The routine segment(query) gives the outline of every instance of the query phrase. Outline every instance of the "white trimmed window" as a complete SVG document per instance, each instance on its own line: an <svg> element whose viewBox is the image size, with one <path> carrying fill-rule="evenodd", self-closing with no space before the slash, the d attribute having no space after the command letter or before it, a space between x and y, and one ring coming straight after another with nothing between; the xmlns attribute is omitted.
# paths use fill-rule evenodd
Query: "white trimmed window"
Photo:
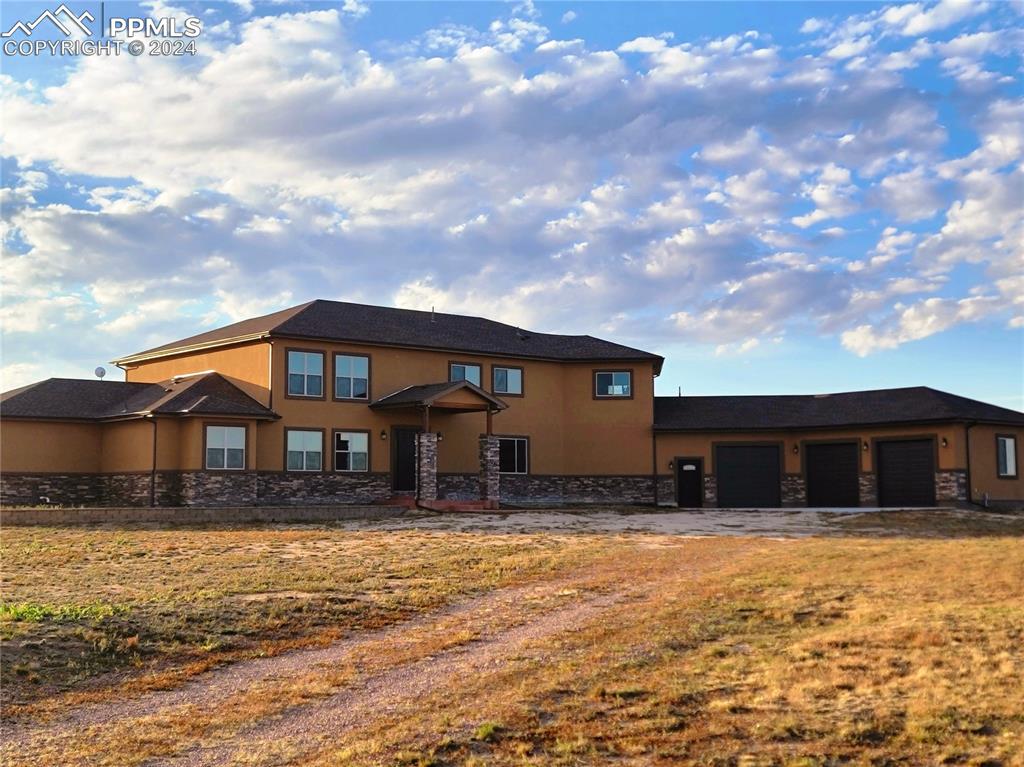
<svg viewBox="0 0 1024 767"><path fill-rule="evenodd" d="M323 434L319 431L293 430L287 430L287 471L320 471L322 467Z"/></svg>
<svg viewBox="0 0 1024 767"><path fill-rule="evenodd" d="M288 351L287 357L288 369L288 394L292 396L323 397L324 354L319 352Z"/></svg>
<svg viewBox="0 0 1024 767"><path fill-rule="evenodd" d="M369 358L361 355L339 355L334 356L335 391L334 395L336 399L348 399L367 400L369 395Z"/></svg>
<svg viewBox="0 0 1024 767"><path fill-rule="evenodd" d="M499 473L526 474L528 470L528 463L529 441L525 438L511 437L507 438L499 438Z"/></svg>
<svg viewBox="0 0 1024 767"><path fill-rule="evenodd" d="M365 432L334 432L334 458L336 471L353 472L364 472L368 470L368 449L369 435Z"/></svg>
<svg viewBox="0 0 1024 767"><path fill-rule="evenodd" d="M595 396L602 398L614 398L618 397L627 398L632 395L631 383L632 371L597 371L595 375Z"/></svg>
<svg viewBox="0 0 1024 767"><path fill-rule="evenodd" d="M1000 478L1013 478L1017 476L1016 436L1001 436L997 435L996 439L997 447L997 473Z"/></svg>
<svg viewBox="0 0 1024 767"><path fill-rule="evenodd" d="M453 382L465 380L478 386L481 386L481 366L475 364L455 363L451 363L449 380Z"/></svg>
<svg viewBox="0 0 1024 767"><path fill-rule="evenodd" d="M523 392L523 372L521 368L507 367L493 367L493 393L500 394L521 395Z"/></svg>
<svg viewBox="0 0 1024 767"><path fill-rule="evenodd" d="M239 426L212 426L206 426L206 453L205 464L207 469L244 470L246 465L245 451L246 441L246 428Z"/></svg>

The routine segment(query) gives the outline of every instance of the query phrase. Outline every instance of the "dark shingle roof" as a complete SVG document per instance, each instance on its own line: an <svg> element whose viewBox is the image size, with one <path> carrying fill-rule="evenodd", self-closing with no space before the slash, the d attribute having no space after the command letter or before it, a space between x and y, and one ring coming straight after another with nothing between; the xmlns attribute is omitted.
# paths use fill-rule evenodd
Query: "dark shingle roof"
<svg viewBox="0 0 1024 767"><path fill-rule="evenodd" d="M0 416L7 417L86 420L100 420L152 413L167 415L234 415L261 418L275 418L275 414L219 374L212 372L155 383L139 383L53 378L0 395Z"/></svg>
<svg viewBox="0 0 1024 767"><path fill-rule="evenodd" d="M924 387L913 387L818 395L690 396L655 398L655 430L757 430L872 425L900 423L954 421L978 421L1024 425L1024 413Z"/></svg>
<svg viewBox="0 0 1024 767"><path fill-rule="evenodd" d="M467 381L446 382L409 386L386 395L373 402L371 407L378 408L405 407L431 404L437 399L449 393L462 389L468 389L485 400L493 404L495 408L501 410L507 408L507 404L498 398L472 383Z"/></svg>
<svg viewBox="0 0 1024 767"><path fill-rule="evenodd" d="M120 410L127 401L141 395L154 397L163 390L155 384L52 378L44 381L4 393L0 397L0 414L5 417L34 417L80 419L95 419Z"/></svg>
<svg viewBox="0 0 1024 767"><path fill-rule="evenodd" d="M513 357L528 357L558 360L652 360L659 372L663 359L655 354L586 335L564 335L536 333L484 318L323 300L312 302L268 315L243 321L116 360L120 363L201 345L222 343L234 339L264 335L428 348Z"/></svg>

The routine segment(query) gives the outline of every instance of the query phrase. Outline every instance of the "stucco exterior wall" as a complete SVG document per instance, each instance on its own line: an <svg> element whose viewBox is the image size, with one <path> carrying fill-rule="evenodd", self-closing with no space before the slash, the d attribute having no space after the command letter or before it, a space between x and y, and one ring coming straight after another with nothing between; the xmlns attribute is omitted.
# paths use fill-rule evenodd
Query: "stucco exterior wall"
<svg viewBox="0 0 1024 767"><path fill-rule="evenodd" d="M1024 445L1024 429L1002 426L977 425L970 429L971 481L971 489L974 501L981 503L986 492L991 502L1007 501L1012 502L1024 502L1024 480L1020 477L1024 467L1024 458L1020 455ZM1017 462L1017 478L999 477L997 473L996 442L996 434L1016 436Z"/></svg>
<svg viewBox="0 0 1024 767"><path fill-rule="evenodd" d="M889 438L935 438L937 445L937 470L966 469L966 450L962 426L958 424L943 425L874 427L795 431L745 432L658 433L656 439L658 476L673 476L668 464L676 457L703 458L705 473L715 474L713 445L717 443L740 442L777 442L783 445L784 469L785 474L802 474L803 442L839 440L850 439L868 443L869 450L860 449L860 472L873 473L874 449L873 440ZM942 446L943 437L947 442L947 446Z"/></svg>
<svg viewBox="0 0 1024 767"><path fill-rule="evenodd" d="M0 430L0 460L4 472L74 473L100 471L101 439L101 428L98 424L5 419Z"/></svg>
<svg viewBox="0 0 1024 767"><path fill-rule="evenodd" d="M100 473L134 472L151 470L153 457L153 426L150 420L133 420L121 422L108 423L101 425L101 450Z"/></svg>
<svg viewBox="0 0 1024 767"><path fill-rule="evenodd" d="M370 431L370 471L389 472L391 467L391 428L396 425L421 426L421 414L415 410L372 411L365 402L333 401L333 356L336 352L370 355L370 401L410 385L448 381L450 362L480 364L482 387L491 392L493 367L510 366L523 368L523 397L498 395L510 406L493 418L493 432L498 435L530 437L530 472L540 474L650 474L650 424L653 398L653 365L633 365L634 398L627 400L594 400L593 395L593 370L628 367L623 365L574 364L430 351L276 339L274 343L274 410L283 417L278 422L260 425L258 462L261 470L283 470L285 428L325 429L325 467L332 461L329 442L332 430L356 429ZM444 434L437 451L440 473L474 473L479 469L478 436L486 430L486 415L480 412L452 414L434 410L430 417L430 430ZM325 399L286 397L287 349L325 352ZM383 430L388 439L379 439Z"/></svg>
<svg viewBox="0 0 1024 767"><path fill-rule="evenodd" d="M125 369L126 380L130 382L158 382L167 380L175 376L215 369L238 387L264 405L269 405L270 393L268 388L271 347L266 341L253 341L241 345L222 347L204 351L161 358L136 364Z"/></svg>

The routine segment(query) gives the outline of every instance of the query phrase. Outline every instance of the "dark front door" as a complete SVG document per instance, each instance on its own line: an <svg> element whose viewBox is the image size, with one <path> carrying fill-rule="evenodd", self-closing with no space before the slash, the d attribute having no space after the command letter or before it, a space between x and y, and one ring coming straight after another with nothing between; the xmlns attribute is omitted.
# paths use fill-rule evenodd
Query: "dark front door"
<svg viewBox="0 0 1024 767"><path fill-rule="evenodd" d="M722 508L776 508L781 506L781 465L780 448L776 445L719 445L716 450L714 471L717 479L718 506Z"/></svg>
<svg viewBox="0 0 1024 767"><path fill-rule="evenodd" d="M883 507L929 507L935 505L935 493L934 442L930 439L917 440L883 441L877 442L877 474L879 505Z"/></svg>
<svg viewBox="0 0 1024 767"><path fill-rule="evenodd" d="M677 505L683 508L698 508L703 506L703 459L695 459L675 458L676 472Z"/></svg>
<svg viewBox="0 0 1024 767"><path fill-rule="evenodd" d="M827 507L850 508L859 506L859 449L857 443L839 443L835 444L810 444L805 446L804 455L807 490L807 506L812 507Z"/></svg>
<svg viewBox="0 0 1024 767"><path fill-rule="evenodd" d="M396 427L393 429L392 478L393 490L401 492L414 492L416 488L416 436L419 432L419 428L407 427Z"/></svg>

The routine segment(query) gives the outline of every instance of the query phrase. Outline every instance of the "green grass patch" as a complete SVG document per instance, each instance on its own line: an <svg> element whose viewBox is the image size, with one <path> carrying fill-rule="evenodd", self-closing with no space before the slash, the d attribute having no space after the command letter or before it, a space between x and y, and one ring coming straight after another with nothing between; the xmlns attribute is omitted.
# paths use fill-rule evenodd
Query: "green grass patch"
<svg viewBox="0 0 1024 767"><path fill-rule="evenodd" d="M129 611L126 606L100 602L81 604L53 604L30 602L19 602L17 603L0 603L0 620L24 622L40 622L49 621L62 623L89 620L102 620Z"/></svg>

